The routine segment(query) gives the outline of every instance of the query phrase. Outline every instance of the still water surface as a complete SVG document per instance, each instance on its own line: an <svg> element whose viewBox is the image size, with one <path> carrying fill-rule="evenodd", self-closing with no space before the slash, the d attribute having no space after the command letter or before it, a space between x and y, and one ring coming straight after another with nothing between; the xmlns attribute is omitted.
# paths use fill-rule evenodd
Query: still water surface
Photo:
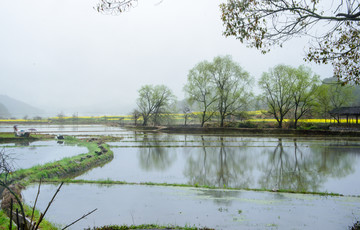
<svg viewBox="0 0 360 230"><path fill-rule="evenodd" d="M83 153L87 153L88 149L85 147L81 147L73 145L67 145L62 142L58 142L54 140L55 141L38 141L32 142L12 143L0 144L0 148L4 148L7 156L8 156L8 162L11 166L13 170L23 169L30 168L36 165L40 165L51 162L60 160L66 157L70 157L78 155Z"/></svg>
<svg viewBox="0 0 360 230"><path fill-rule="evenodd" d="M337 139L291 138L215 136L152 134L141 135L137 133L132 136L128 135L122 141L109 143L115 155L113 161L100 168L96 168L76 178L90 180L107 179L119 181L134 182L178 183L196 185L204 185L220 187L270 189L286 189L298 191L325 192L338 193L348 195L360 195L360 146L358 141Z"/></svg>
<svg viewBox="0 0 360 230"><path fill-rule="evenodd" d="M41 125L35 128L42 133L54 133L81 136L93 134L119 136L123 137L122 141L109 143L115 155L114 159L103 167L96 168L78 177L87 180L107 179L131 182L181 183L195 185L205 185L221 187L283 189L302 191L334 192L349 195L360 195L360 140L329 137L324 138L304 137L298 138L252 137L221 135L176 135L156 133L143 133L95 125L71 126ZM172 187L123 185L102 186L89 184L73 184L64 186L47 216L49 220L64 226L91 210L98 207L97 212L76 225L72 229L114 224L149 224L206 226L218 229L345 229L356 221L360 215L360 201L358 197L336 197L264 192L216 190ZM1 144L8 150L19 154L18 168L27 167L33 164L41 164L68 156L80 154L88 150L74 146L67 146L52 141L29 143L28 147L15 144ZM39 208L43 211L57 188L53 185L42 185ZM26 202L31 205L35 198L37 185L27 187L23 192ZM6 127L0 126L0 132L12 132L12 126Z"/></svg>
<svg viewBox="0 0 360 230"><path fill-rule="evenodd" d="M205 226L217 229L322 229L347 229L360 214L360 198L350 197L329 197L313 195L260 192L217 190L187 188L152 186L120 185L103 186L88 184L72 184L64 185L46 217L49 221L65 226L95 208L99 209L90 216L74 225L71 229L82 229L89 227L117 224L117 225L148 224L191 226L201 227ZM37 207L43 212L56 189L56 185L43 185ZM37 184L23 191L23 196L28 204L33 204L37 191Z"/></svg>
<svg viewBox="0 0 360 230"><path fill-rule="evenodd" d="M127 131L121 128L117 127L113 127L101 125L88 125L84 124L76 125L65 125L43 124L22 124L17 126L19 130L36 129L35 133L45 134L49 134L74 135L78 136L79 135L108 135L117 136L122 134ZM13 132L13 124L0 124L0 132Z"/></svg>

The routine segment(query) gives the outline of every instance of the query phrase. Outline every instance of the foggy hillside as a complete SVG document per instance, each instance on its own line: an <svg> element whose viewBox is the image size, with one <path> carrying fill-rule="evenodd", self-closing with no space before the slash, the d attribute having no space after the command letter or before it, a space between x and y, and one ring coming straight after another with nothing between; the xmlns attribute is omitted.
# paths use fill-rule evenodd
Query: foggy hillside
<svg viewBox="0 0 360 230"><path fill-rule="evenodd" d="M17 118L21 118L25 116L29 116L27 117L32 118L38 116L44 113L42 110L20 101L5 95L0 95L0 117L7 118L13 117Z"/></svg>

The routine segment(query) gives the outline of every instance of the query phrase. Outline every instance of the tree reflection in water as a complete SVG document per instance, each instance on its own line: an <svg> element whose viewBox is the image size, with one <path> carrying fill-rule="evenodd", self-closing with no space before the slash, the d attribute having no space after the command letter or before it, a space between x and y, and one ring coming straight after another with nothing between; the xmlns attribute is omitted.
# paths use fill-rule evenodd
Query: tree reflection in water
<svg viewBox="0 0 360 230"><path fill-rule="evenodd" d="M283 141L280 137L277 145L273 151L267 149L263 151L263 154L267 156L268 160L259 164L259 168L263 171L263 175L259 179L259 184L261 188L270 189L283 189L295 191L324 192L321 188L329 177L343 177L353 172L354 162L354 155L336 151L332 146L322 145L324 146L311 145L311 147L304 146L300 147L296 139L293 140L293 145L283 147Z"/></svg>
<svg viewBox="0 0 360 230"><path fill-rule="evenodd" d="M161 141L158 135L152 135L152 138L149 138L148 134L144 133L142 141L139 143L142 143L142 147L140 148L138 153L140 165L141 168L146 171L164 171L169 168L170 168L172 164L176 162L176 154L169 153L165 147L161 146ZM167 136L167 141L169 138Z"/></svg>
<svg viewBox="0 0 360 230"><path fill-rule="evenodd" d="M203 136L201 136L202 142L202 150L197 154L189 155L186 166L185 165L184 175L189 181L188 183L192 185L202 185L220 187L236 187L247 188L252 184L253 180L251 176L251 171L253 167L251 155L246 154L246 142L243 142L243 146L235 147L227 147L223 137L219 137L219 142L220 146L215 147L215 146L210 147L205 145L206 142Z"/></svg>
<svg viewBox="0 0 360 230"><path fill-rule="evenodd" d="M144 134L140 140L142 146L139 150L138 155L141 168L145 171L160 171L165 172L176 164L184 164L184 171L179 173L179 177L183 176L189 185L201 185L219 187L273 189L283 189L295 191L320 192L328 191L330 183L336 183L335 178L344 178L355 172L359 147L343 141L331 141L330 145L326 140L311 140L303 138L295 139L283 138L275 139L276 146L271 146L267 144L263 146L254 146L254 143L259 143L264 138L243 138L218 136L214 141L214 136L201 136L199 142L202 146L198 147L169 148L169 143L177 142L170 135ZM186 159L184 163L177 162L177 154L181 154ZM328 192L337 192L333 190Z"/></svg>

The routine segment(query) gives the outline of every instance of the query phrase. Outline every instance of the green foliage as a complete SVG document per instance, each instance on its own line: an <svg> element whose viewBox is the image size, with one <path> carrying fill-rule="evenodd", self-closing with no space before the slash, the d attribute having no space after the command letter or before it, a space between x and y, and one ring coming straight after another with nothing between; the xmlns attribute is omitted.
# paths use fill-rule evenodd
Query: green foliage
<svg viewBox="0 0 360 230"><path fill-rule="evenodd" d="M209 69L211 65L208 61L204 61L199 63L193 68L189 71L188 75L188 79L186 84L183 89L185 91L187 99L190 105L195 104L197 108L201 109L202 112L198 115L201 123L201 127L203 127L204 123L210 120L214 114L216 110L216 106L217 96L214 84L211 81L211 77L209 73Z"/></svg>
<svg viewBox="0 0 360 230"><path fill-rule="evenodd" d="M62 160L45 164L43 165L38 165L28 169L24 169L18 170L8 176L8 180L12 181L16 181L25 185L35 181L39 181L41 179L46 180L51 179L55 180L89 169L95 165L105 162L113 158L113 153L105 143L101 145L107 150L107 154L97 155L94 151L101 151L98 146L97 142L89 142L72 138L66 138L66 140L79 145L86 146L90 152L67 158L63 158Z"/></svg>
<svg viewBox="0 0 360 230"><path fill-rule="evenodd" d="M174 103L176 99L175 95L172 92L169 88L164 85L155 85L157 86L149 85L145 85L140 88L139 92L139 96L137 100L137 104L141 115L143 119L143 125L146 126L151 118L153 122L157 126L160 122L162 114L170 114L171 107Z"/></svg>
<svg viewBox="0 0 360 230"><path fill-rule="evenodd" d="M201 62L189 71L187 84L185 85L184 90L190 103L196 103L202 112L200 113L201 126L215 115L215 111L217 111L220 119L220 127L224 127L224 122L227 117L233 115L239 111L245 110L252 100L251 85L253 81L248 72L244 71L237 63L232 60L231 56L216 56L212 62L205 61Z"/></svg>
<svg viewBox="0 0 360 230"><path fill-rule="evenodd" d="M267 103L269 108L269 113L277 120L279 128L282 128L284 118L286 117L288 113L292 112L294 121L293 126L296 129L298 120L306 114L310 112L315 105L315 96L317 92L319 81L319 77L313 74L311 70L303 66L296 68L284 65L278 65L268 72L263 74L259 82L259 85L263 92L262 96Z"/></svg>
<svg viewBox="0 0 360 230"><path fill-rule="evenodd" d="M278 122L278 127L282 129L282 124L286 114L288 113L293 106L293 90L295 85L293 80L291 80L295 78L295 69L289 66L283 65L278 65L272 69L268 72L263 73L259 83L260 88L263 90L263 96L267 102L269 107L269 113L271 113Z"/></svg>
<svg viewBox="0 0 360 230"><path fill-rule="evenodd" d="M44 230L53 230L60 229L57 226L44 219L40 222L39 229ZM26 205L24 205L25 211L26 216L30 217L32 216L33 208ZM39 220L41 213L39 211L35 209L34 212L34 220Z"/></svg>
<svg viewBox="0 0 360 230"><path fill-rule="evenodd" d="M237 127L240 128L258 128L258 125L256 123L248 121L244 121L246 122L239 122Z"/></svg>
<svg viewBox="0 0 360 230"><path fill-rule="evenodd" d="M4 210L0 210L0 230L9 230L9 223L10 219L7 216L3 211ZM16 230L18 228L13 225L12 228L12 230Z"/></svg>
<svg viewBox="0 0 360 230"><path fill-rule="evenodd" d="M334 75L345 84L350 81L360 85L359 65L360 49L359 41L360 41L359 21L360 15L358 8L360 3L358 0L348 1L345 5L341 0L336 4L326 5L327 1L309 0L285 0L283 1L271 0L264 1L260 0L229 0L225 3L221 4L222 16L222 20L225 27L224 36L232 36L244 43L259 50L263 53L269 52L271 46L278 45L281 47L284 43L294 37L301 36L308 36L311 38L310 43L310 48L305 56L305 60L317 63L331 63L333 66ZM318 25L322 30L315 29Z"/></svg>
<svg viewBox="0 0 360 230"><path fill-rule="evenodd" d="M297 126L298 120L311 111L315 105L315 96L317 93L319 82L319 76L313 74L310 68L307 68L301 65L296 71L295 75L295 79L289 79L295 81L293 92L292 91L293 96L294 110L293 108L294 127L296 130Z"/></svg>
<svg viewBox="0 0 360 230"><path fill-rule="evenodd" d="M343 86L335 81L336 80L329 78L331 79L325 79L322 85L318 88L318 92L315 99L316 107L316 111L315 109L316 114L320 117L329 118L329 111L342 107L351 105L354 100L354 87L349 85ZM337 116L335 119L339 119Z"/></svg>

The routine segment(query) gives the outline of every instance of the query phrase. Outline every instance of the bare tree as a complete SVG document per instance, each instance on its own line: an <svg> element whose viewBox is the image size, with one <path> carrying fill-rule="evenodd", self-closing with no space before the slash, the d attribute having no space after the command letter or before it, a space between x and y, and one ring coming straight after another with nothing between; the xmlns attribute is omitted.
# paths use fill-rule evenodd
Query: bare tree
<svg viewBox="0 0 360 230"><path fill-rule="evenodd" d="M137 122L141 115L141 113L136 109L134 109L132 113L131 113L134 120L135 127L137 124Z"/></svg>

